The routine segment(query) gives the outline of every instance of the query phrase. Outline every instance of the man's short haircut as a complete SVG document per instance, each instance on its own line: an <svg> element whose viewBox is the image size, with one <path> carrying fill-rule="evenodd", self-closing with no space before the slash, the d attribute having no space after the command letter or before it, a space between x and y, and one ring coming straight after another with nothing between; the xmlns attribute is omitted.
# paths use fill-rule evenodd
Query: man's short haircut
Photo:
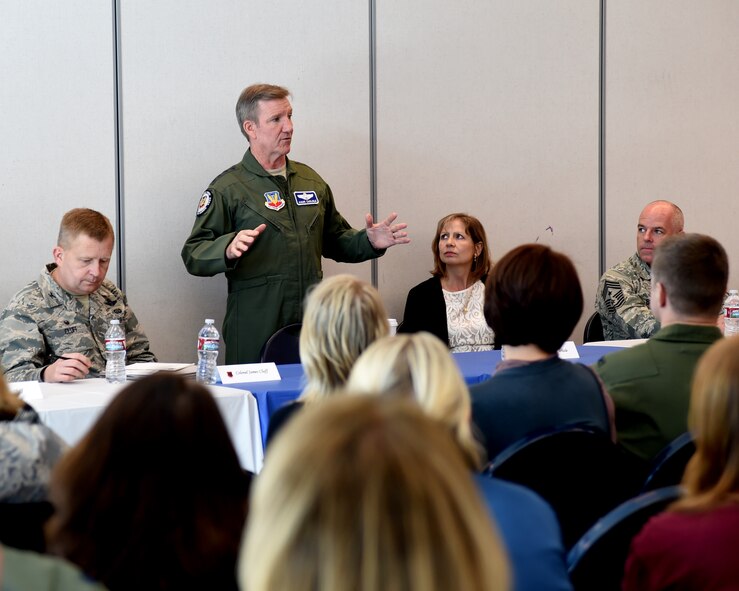
<svg viewBox="0 0 739 591"><path fill-rule="evenodd" d="M96 241L101 242L109 238L114 238L114 231L111 222L106 216L99 212L88 208L75 208L64 214L60 226L57 242L58 245L64 248L68 248L71 243L78 235L83 234L88 236Z"/></svg>
<svg viewBox="0 0 739 591"><path fill-rule="evenodd" d="M485 318L494 332L496 346L504 345L516 346L534 344L547 353L556 353L571 334L582 313L583 307L583 296L580 282L574 266L569 257L541 244L524 244L510 251L494 266L486 282L485 303Z"/></svg>
<svg viewBox="0 0 739 591"><path fill-rule="evenodd" d="M684 228L684 215L680 207L674 203L667 200L656 200L647 204L644 209L652 205L660 204L664 204L669 206L673 209L672 223L674 231L677 233L683 232Z"/></svg>
<svg viewBox="0 0 739 591"><path fill-rule="evenodd" d="M243 125L246 120L258 122L259 101L265 101L283 99L289 97L290 93L288 89L280 86L268 84L254 84L244 89L241 93L238 99L235 110L240 129L243 135L249 139L244 129Z"/></svg>
<svg viewBox="0 0 739 591"><path fill-rule="evenodd" d="M694 233L668 236L656 249L652 266L652 281L662 283L665 287L672 306L678 314L693 316L717 316L721 310L727 287L729 268L727 253L720 243L710 236Z"/></svg>

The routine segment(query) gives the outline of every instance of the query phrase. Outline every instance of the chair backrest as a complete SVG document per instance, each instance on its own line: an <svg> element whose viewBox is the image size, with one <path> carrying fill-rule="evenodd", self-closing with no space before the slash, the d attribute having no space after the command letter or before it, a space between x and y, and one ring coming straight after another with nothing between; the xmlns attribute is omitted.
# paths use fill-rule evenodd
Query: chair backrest
<svg viewBox="0 0 739 591"><path fill-rule="evenodd" d="M260 357L262 363L273 362L277 364L293 364L300 363L299 348L299 337L302 323L296 323L285 326L274 333L267 341L263 347Z"/></svg>
<svg viewBox="0 0 739 591"><path fill-rule="evenodd" d="M550 431L534 434L512 445L498 455L491 463L488 470L494 476L520 484L533 490L551 505L559 520L565 547L570 548L593 523L634 493L635 486L632 479L627 476L624 454L605 433L575 425L568 425Z"/></svg>
<svg viewBox="0 0 739 591"><path fill-rule="evenodd" d="M0 542L11 547L43 553L45 549L44 525L54 512L53 505L45 500L39 502L17 503L0 502Z"/></svg>
<svg viewBox="0 0 739 591"><path fill-rule="evenodd" d="M695 444L691 434L687 432L679 436L665 447L653 460L642 488L642 492L679 484L688 462L695 452Z"/></svg>
<svg viewBox="0 0 739 591"><path fill-rule="evenodd" d="M585 325L583 337L583 343L598 341L604 341L604 336L602 322L601 318L598 312L594 312L589 318Z"/></svg>
<svg viewBox="0 0 739 591"><path fill-rule="evenodd" d="M627 501L602 518L586 532L568 554L568 569L575 591L615 591L620 590L626 561L631 541L651 517L661 512L680 496L680 486L672 486L648 492Z"/></svg>

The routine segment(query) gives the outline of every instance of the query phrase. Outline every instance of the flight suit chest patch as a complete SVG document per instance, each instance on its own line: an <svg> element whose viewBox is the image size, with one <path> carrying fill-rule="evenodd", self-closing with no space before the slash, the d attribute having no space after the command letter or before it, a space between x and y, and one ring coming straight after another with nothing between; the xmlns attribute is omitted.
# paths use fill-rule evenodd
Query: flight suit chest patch
<svg viewBox="0 0 739 591"><path fill-rule="evenodd" d="M279 191L270 191L265 193L264 192L265 202L265 206L269 209L274 211L278 211L285 207L285 200L280 197Z"/></svg>
<svg viewBox="0 0 739 591"><path fill-rule="evenodd" d="M319 200L315 191L297 191L293 193L297 205L299 206L318 205Z"/></svg>

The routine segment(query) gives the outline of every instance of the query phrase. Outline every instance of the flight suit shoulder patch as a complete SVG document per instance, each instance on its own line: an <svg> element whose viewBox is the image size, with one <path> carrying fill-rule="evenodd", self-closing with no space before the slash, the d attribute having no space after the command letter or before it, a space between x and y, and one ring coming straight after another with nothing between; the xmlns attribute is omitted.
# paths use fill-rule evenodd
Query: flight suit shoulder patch
<svg viewBox="0 0 739 591"><path fill-rule="evenodd" d="M201 197L198 203L196 212L196 216L200 216L206 212L212 203L213 199L212 194L209 190L206 190Z"/></svg>

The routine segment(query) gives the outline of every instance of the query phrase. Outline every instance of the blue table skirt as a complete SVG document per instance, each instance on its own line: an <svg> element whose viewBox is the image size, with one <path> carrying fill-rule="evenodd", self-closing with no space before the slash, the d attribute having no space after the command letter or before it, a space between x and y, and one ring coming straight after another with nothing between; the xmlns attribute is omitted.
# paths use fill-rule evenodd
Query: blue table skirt
<svg viewBox="0 0 739 591"><path fill-rule="evenodd" d="M279 408L285 404L296 399L301 393L304 383L303 367L299 364L279 365L278 370L282 379L278 381L232 384L226 386L250 391L257 401L262 441L264 446L271 415ZM457 353L453 355L467 384L471 385L484 381L492 376L501 358L501 351L487 351L484 352ZM605 354L622 349L617 347L591 346L577 346L580 358L571 361L592 365Z"/></svg>

